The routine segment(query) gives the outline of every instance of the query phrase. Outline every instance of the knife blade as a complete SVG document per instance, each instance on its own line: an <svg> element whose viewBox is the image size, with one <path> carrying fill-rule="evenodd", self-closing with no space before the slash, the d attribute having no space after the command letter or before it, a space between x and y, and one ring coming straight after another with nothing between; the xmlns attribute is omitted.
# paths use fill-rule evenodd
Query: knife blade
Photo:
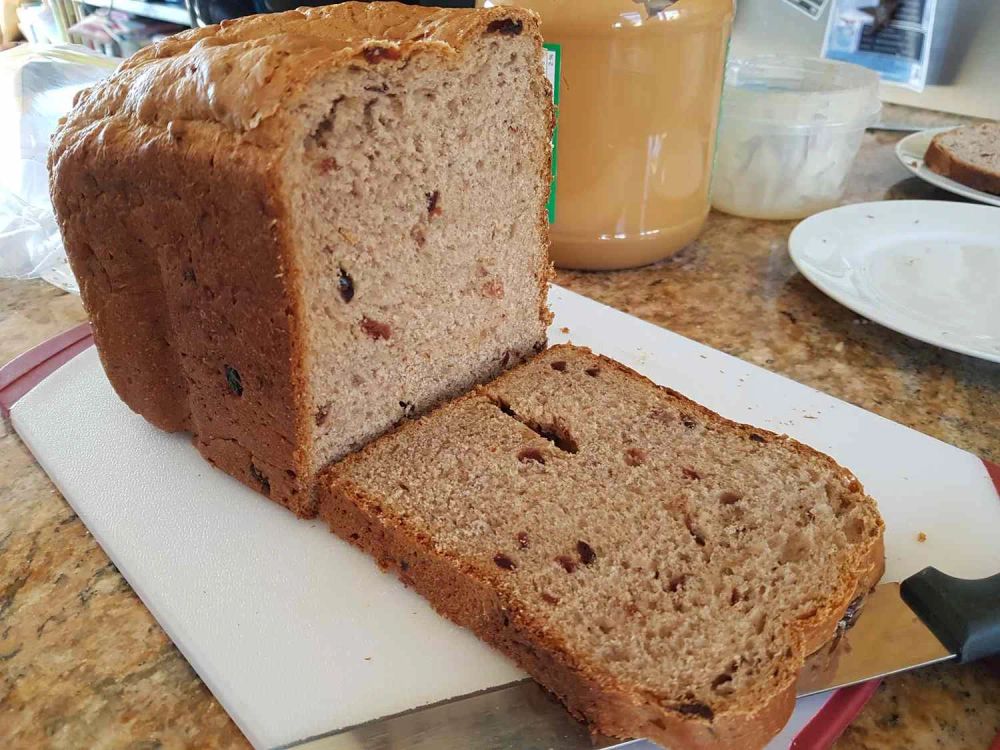
<svg viewBox="0 0 1000 750"><path fill-rule="evenodd" d="M842 636L831 652L818 655L819 665L809 663L800 676L796 694L800 697L848 686L874 678L949 660L955 656L940 642L920 619L901 599L899 582L880 585L869 596L855 625ZM829 664L821 663L825 658Z"/></svg>
<svg viewBox="0 0 1000 750"><path fill-rule="evenodd" d="M803 671L797 684L797 695L801 697L953 659L968 662L1000 653L1000 574L980 580L968 580L951 577L933 568L927 568L902 582L882 584L870 594L857 621L828 653L815 656Z"/></svg>

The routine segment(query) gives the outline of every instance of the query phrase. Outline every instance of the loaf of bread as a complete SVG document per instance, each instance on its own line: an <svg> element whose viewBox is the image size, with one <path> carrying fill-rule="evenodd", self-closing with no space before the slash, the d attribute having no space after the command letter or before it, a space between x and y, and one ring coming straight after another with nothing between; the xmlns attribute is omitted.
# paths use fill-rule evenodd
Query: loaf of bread
<svg viewBox="0 0 1000 750"><path fill-rule="evenodd" d="M965 126L940 133L934 136L925 154L924 162L930 170L976 190L1000 195L1000 123L992 122Z"/></svg>
<svg viewBox="0 0 1000 750"><path fill-rule="evenodd" d="M608 736L649 738L672 748L760 748L780 730L794 706L796 678L807 656L833 637L842 618L875 584L883 570L882 520L858 481L830 458L788 438L729 421L613 361L573 346L559 346L417 421L410 422L328 469L319 479L320 513L334 532L368 552L450 618L512 657L574 713Z"/></svg>
<svg viewBox="0 0 1000 750"><path fill-rule="evenodd" d="M141 51L104 82L83 93L55 136L50 154L51 194L71 264L80 284L104 367L116 391L131 408L165 430L191 430L198 448L212 463L306 517L316 512L311 490L316 471L412 415L470 388L545 346L547 264L546 205L553 105L542 67L537 17L514 8L443 10L388 3L347 3L237 20L180 34Z"/></svg>

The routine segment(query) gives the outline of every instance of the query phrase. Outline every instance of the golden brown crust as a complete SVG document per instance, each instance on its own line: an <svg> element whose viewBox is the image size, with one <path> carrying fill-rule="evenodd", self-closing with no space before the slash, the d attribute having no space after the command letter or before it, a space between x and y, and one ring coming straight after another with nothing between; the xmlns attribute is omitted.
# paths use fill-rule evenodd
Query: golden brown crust
<svg viewBox="0 0 1000 750"><path fill-rule="evenodd" d="M547 295L550 282L555 278L555 270L549 255L550 241L548 226L549 222L547 204L543 202L540 208L539 221L538 225L540 236L544 238L545 250L538 273L539 283L539 315L545 327L551 324L554 317L547 304ZM543 146L545 155L542 159L541 177L543 184L550 184L552 177L550 142L556 125L557 114L552 99L551 86L546 80L548 95L549 138ZM542 349L547 342L547 337L539 342ZM539 55L541 52L541 39L539 38Z"/></svg>
<svg viewBox="0 0 1000 750"><path fill-rule="evenodd" d="M374 449L368 446L329 469L320 481L320 513L335 533L373 555L383 569L390 570L428 599L440 613L477 634L480 638L503 651L566 704L570 711L606 735L622 737L641 735L668 746L703 749L763 747L786 722L795 704L796 680L808 657L835 636L838 624L852 600L875 586L884 569L883 524L875 511L872 535L854 558L845 561L838 585L830 592L826 605L792 625L792 640L797 646L768 700L715 715L710 720L664 707L653 694L644 698L637 690L574 659L563 643L547 629L538 627L516 601L506 594L504 582L497 570L438 551L431 538L413 536L402 521L392 516L376 498L369 497L345 477L349 467ZM766 442L779 441L802 454L831 466L849 489L864 494L856 477L827 456L790 438L728 420L668 388L663 388L614 360L600 357L606 365L667 392L716 426L759 436ZM419 422L406 422L395 431L404 435L419 428ZM569 353L591 350L564 344L551 348ZM455 401L477 398L484 387ZM495 381L498 386L510 375L503 374Z"/></svg>
<svg viewBox="0 0 1000 750"><path fill-rule="evenodd" d="M530 11L505 7L478 10L425 8L389 2L372 3L350 2L335 5L246 17L180 33L144 49L124 62L108 80L81 93L64 127L85 127L99 120L109 120L124 128L140 124L164 127L175 121L196 122L249 137L256 144L282 147L291 124L288 104L304 93L316 76L343 67L369 68L390 61L404 66L413 56L431 54L444 61L455 58L466 44L495 25L502 34L504 23L515 24L520 33L538 36L538 17Z"/></svg>
<svg viewBox="0 0 1000 750"><path fill-rule="evenodd" d="M307 465L292 453L300 442L293 391L289 388L295 309L284 286L288 241L282 232L284 209L268 153L241 147L235 138L214 138L207 144L198 131L171 136L147 128L119 129L96 126L83 131L57 134L50 160L53 200L71 265L80 282L83 301L94 324L98 350L111 383L125 403L163 429L193 431L197 448L211 461L255 489L297 508Z"/></svg>
<svg viewBox="0 0 1000 750"><path fill-rule="evenodd" d="M960 158L943 143L943 136L948 135L952 131L946 131L935 136L928 147L924 157L924 162L931 171L951 179L973 189L993 194L1000 195L1000 173L984 169L980 166L968 162Z"/></svg>

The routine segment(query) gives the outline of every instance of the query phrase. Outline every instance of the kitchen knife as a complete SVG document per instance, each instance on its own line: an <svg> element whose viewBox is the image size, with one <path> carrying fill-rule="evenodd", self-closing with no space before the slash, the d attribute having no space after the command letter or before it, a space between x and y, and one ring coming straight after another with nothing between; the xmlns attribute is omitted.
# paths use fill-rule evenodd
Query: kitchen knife
<svg viewBox="0 0 1000 750"><path fill-rule="evenodd" d="M831 653L828 668L815 673L805 670L799 681L797 693L801 697L948 660L966 663L1000 653L1000 574L978 580L964 580L947 575L929 566L902 582L881 584L870 594L856 623L841 639Z"/></svg>
<svg viewBox="0 0 1000 750"><path fill-rule="evenodd" d="M796 689L800 697L947 660L970 661L1000 653L1000 574L981 580L964 580L950 577L933 568L927 568L902 582L882 584L869 595L855 624L824 654L825 670L805 669ZM573 719L557 701L531 680L526 680L436 704L286 745L284 749L307 750L481 750L504 748L524 750L591 750L621 747L633 743L589 734L585 726Z"/></svg>

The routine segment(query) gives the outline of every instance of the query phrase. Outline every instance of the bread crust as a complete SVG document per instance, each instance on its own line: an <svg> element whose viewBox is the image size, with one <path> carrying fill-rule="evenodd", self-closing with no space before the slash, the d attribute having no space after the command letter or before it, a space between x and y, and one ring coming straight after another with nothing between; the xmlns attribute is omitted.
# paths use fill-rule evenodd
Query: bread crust
<svg viewBox="0 0 1000 750"><path fill-rule="evenodd" d="M81 285L81 297L94 325L97 348L110 381L124 402L161 429L193 431L197 448L212 462L255 489L297 507L305 464L293 390L287 386L294 381L297 308L287 286L293 283L278 170L272 169L273 156L264 150L243 147L238 139L198 128L114 128L101 121L88 128L58 133L50 157L53 201L72 268Z"/></svg>
<svg viewBox="0 0 1000 750"><path fill-rule="evenodd" d="M479 10L426 8L391 2L349 2L341 4L244 17L180 33L143 49L125 61L109 79L79 93L61 129L66 132L108 119L122 126L146 125L167 128L171 122L203 123L243 136L259 146L287 147L287 133L298 126L288 104L304 94L316 77L341 68L371 69L388 63L403 66L416 56L431 55L443 64L459 55L466 45L494 27L503 35L503 23L516 24L518 34L533 36L541 47L538 16L531 11L510 7L497 7Z"/></svg>
<svg viewBox="0 0 1000 750"><path fill-rule="evenodd" d="M745 750L764 746L783 726L794 708L796 680L808 656L830 641L851 602L875 586L884 569L883 525L876 512L868 543L844 565L844 571L823 607L792 624L792 641L797 646L767 700L706 718L665 705L654 695L643 695L636 689L575 661L563 642L538 624L508 592L500 570L438 550L429 536L415 534L384 508L378 497L371 497L345 477L344 470L372 449L366 448L327 470L320 483L320 514L334 533L372 555L383 569L392 572L430 601L437 611L507 654L565 704L571 713L604 734L618 737L645 736L666 746L710 750L725 748ZM789 445L796 451L830 466L852 488L863 494L859 480L828 456L786 437L747 425L732 422L672 390L660 387L616 361L600 356L605 365L665 391L684 402L685 408L718 425ZM396 429L401 433L417 430L419 424L413 421ZM584 348L561 344L552 350L579 351ZM484 386L459 400L473 398L490 386Z"/></svg>
<svg viewBox="0 0 1000 750"><path fill-rule="evenodd" d="M105 81L79 94L73 108L54 136L49 155L50 190L66 250L94 327L97 349L112 386L126 404L162 430L194 432L194 444L211 463L304 517L314 516L312 440L301 273L293 245L288 191L281 181L291 133L298 132L293 109L316 77L335 69L407 64L416 57L427 57L450 66L465 46L498 24L513 24L541 49L537 15L517 8L443 10L388 3L350 3L240 19L185 32L139 51ZM544 252L537 267L540 349L550 317L545 302L551 268ZM543 213L538 231L547 238Z"/></svg>
<svg viewBox="0 0 1000 750"><path fill-rule="evenodd" d="M931 171L951 179L973 189L993 194L1000 195L1000 173L988 170L962 159L944 144L944 136L953 135L953 131L946 131L933 137L924 157L924 162Z"/></svg>

